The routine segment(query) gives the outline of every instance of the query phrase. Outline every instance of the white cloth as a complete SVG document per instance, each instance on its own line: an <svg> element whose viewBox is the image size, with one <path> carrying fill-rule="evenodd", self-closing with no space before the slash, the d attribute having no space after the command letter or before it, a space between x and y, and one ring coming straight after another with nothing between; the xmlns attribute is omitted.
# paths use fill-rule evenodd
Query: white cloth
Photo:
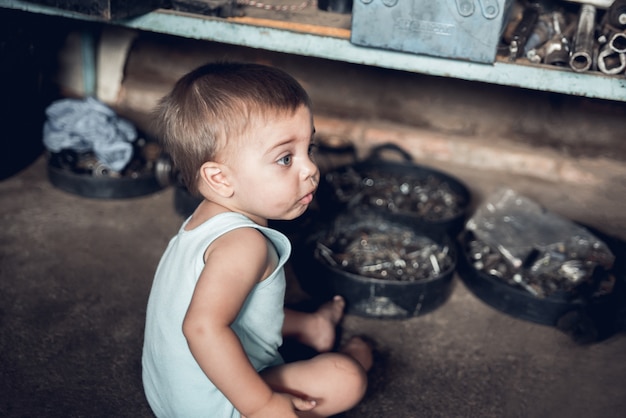
<svg viewBox="0 0 626 418"><path fill-rule="evenodd" d="M53 102L46 110L47 119L43 128L43 143L50 152L59 152L64 149L69 149L79 152L93 151L98 160L115 171L121 171L132 158L133 148L131 143L137 138L137 131L133 124L128 121L117 116L114 111L104 104L96 99L89 97L83 100L75 99L63 99Z"/></svg>

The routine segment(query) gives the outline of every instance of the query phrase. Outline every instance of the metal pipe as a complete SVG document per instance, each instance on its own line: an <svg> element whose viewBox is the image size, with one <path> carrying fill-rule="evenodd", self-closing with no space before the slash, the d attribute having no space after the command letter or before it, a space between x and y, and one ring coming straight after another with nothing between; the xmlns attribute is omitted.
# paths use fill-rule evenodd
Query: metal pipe
<svg viewBox="0 0 626 418"><path fill-rule="evenodd" d="M623 72L626 67L626 54L616 52L606 43L599 53L598 58L598 69L603 73L609 75L614 75Z"/></svg>
<svg viewBox="0 0 626 418"><path fill-rule="evenodd" d="M93 33L86 30L81 33L81 43L82 69L84 93L86 97L95 97L97 84L96 47L97 42Z"/></svg>
<svg viewBox="0 0 626 418"><path fill-rule="evenodd" d="M574 45L569 63L571 68L577 72L583 72L589 70L593 63L594 39L594 34L596 15L596 7L588 4L583 4L580 9L577 29L574 41Z"/></svg>
<svg viewBox="0 0 626 418"><path fill-rule="evenodd" d="M614 33L611 37L609 41L609 45L611 49L615 52L620 53L626 53L626 32L617 32L619 33Z"/></svg>
<svg viewBox="0 0 626 418"><path fill-rule="evenodd" d="M516 27L509 45L509 58L512 62L517 58L523 56L526 43L534 28L539 16L539 8L534 6L530 6L525 9L521 20Z"/></svg>
<svg viewBox="0 0 626 418"><path fill-rule="evenodd" d="M546 43L542 49L544 55L543 60L545 64L559 66L567 66L570 50L569 45L565 37L555 37L550 41Z"/></svg>
<svg viewBox="0 0 626 418"><path fill-rule="evenodd" d="M568 39L575 30L575 23L570 24L563 32L562 25L564 18L562 14L556 12L551 14L551 22L553 37L535 50L531 50L527 53L527 57L530 61L535 63L544 62L545 64L559 66L567 66L569 61L570 49L570 45Z"/></svg>

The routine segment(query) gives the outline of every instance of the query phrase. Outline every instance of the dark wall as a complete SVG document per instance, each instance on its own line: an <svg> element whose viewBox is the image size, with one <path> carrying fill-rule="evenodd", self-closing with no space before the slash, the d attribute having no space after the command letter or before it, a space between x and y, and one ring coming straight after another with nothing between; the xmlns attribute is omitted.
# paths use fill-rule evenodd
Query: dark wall
<svg viewBox="0 0 626 418"><path fill-rule="evenodd" d="M12 175L25 167L37 158L43 152L42 137L42 129L45 107L57 95L48 75L56 70L56 56L65 36L64 31L50 25L50 20L42 17L26 15L21 12L2 9L0 15L0 114L3 122L0 138L0 180Z"/></svg>

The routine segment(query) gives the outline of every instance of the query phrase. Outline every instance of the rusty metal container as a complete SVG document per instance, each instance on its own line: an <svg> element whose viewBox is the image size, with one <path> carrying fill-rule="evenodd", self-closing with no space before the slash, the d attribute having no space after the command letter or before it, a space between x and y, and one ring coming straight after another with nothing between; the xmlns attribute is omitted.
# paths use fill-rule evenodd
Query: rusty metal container
<svg viewBox="0 0 626 418"><path fill-rule="evenodd" d="M357 45L409 52L420 54L485 63L494 63L497 47L508 18L511 0L447 0L439 1L417 0L355 0L353 6L351 42Z"/></svg>

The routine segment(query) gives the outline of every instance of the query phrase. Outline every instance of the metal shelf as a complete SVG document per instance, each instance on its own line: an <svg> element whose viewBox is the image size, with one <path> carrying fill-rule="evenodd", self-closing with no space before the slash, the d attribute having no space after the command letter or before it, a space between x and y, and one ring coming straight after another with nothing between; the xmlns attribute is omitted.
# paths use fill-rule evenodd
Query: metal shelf
<svg viewBox="0 0 626 418"><path fill-rule="evenodd" d="M303 31L271 23L266 20L242 19L228 19L208 17L160 9L129 20L106 21L107 23L135 29L286 53L315 57L437 76L454 78L587 97L626 102L626 75L607 76L597 72L577 73L569 70L537 65L525 65L498 61L490 65L356 46L349 42L349 30L316 30L312 25L301 25ZM81 14L17 0L0 0L0 7L85 20L98 20Z"/></svg>

